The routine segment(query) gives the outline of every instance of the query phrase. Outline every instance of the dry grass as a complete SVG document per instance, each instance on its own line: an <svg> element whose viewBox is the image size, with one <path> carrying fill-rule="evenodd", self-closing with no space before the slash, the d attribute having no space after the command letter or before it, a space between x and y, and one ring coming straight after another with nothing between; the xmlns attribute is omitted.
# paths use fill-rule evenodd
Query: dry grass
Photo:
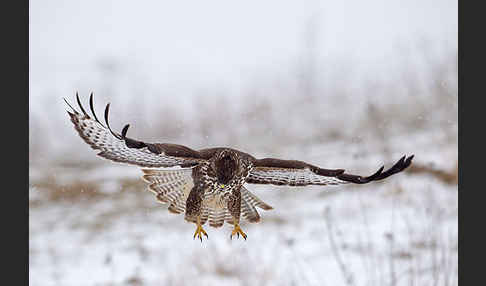
<svg viewBox="0 0 486 286"><path fill-rule="evenodd" d="M116 180L116 182L119 187L112 193L101 192L102 184L98 181L91 181L75 180L64 183L60 183L53 175L49 175L32 185L35 187L30 191L41 192L41 196L35 199L30 199L29 202L30 207L36 207L43 203L70 202L75 202L99 200L108 198L115 199L123 195L122 193L131 191L144 190L146 187L142 180L138 179L127 179L127 178Z"/></svg>
<svg viewBox="0 0 486 286"><path fill-rule="evenodd" d="M35 191L42 192L42 197L51 202L68 201L93 200L102 198L107 195L99 192L99 184L94 182L78 181L69 182L68 184L60 184L52 175L44 180L36 183L35 186ZM30 200L30 204L36 204L40 202L37 200Z"/></svg>
<svg viewBox="0 0 486 286"><path fill-rule="evenodd" d="M426 174L430 175L439 180L447 184L454 185L458 185L458 161L455 166L452 170L441 170L429 165L421 165L417 163L412 164L407 171L410 174Z"/></svg>

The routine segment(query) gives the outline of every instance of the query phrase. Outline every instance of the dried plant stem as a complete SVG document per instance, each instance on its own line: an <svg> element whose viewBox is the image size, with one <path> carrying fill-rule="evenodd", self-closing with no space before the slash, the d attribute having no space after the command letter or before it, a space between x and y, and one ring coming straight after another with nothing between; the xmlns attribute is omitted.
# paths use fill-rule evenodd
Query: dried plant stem
<svg viewBox="0 0 486 286"><path fill-rule="evenodd" d="M334 240L331 214L330 207L325 208L325 214L324 216L327 229L328 236L331 247L332 252L335 259L338 264L339 267L343 276L345 283L349 286L354 285L354 279L352 274L347 268L341 256L339 248L336 244L335 240Z"/></svg>

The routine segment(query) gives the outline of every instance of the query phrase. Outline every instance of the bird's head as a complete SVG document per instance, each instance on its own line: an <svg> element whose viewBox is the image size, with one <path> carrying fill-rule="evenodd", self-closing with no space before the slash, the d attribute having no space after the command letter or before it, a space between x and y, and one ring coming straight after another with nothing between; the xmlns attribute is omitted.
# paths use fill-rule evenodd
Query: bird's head
<svg viewBox="0 0 486 286"><path fill-rule="evenodd" d="M226 150L221 151L215 159L214 164L214 170L216 174L218 181L219 187L225 188L228 183L232 180L237 172L238 166L238 161L234 153Z"/></svg>

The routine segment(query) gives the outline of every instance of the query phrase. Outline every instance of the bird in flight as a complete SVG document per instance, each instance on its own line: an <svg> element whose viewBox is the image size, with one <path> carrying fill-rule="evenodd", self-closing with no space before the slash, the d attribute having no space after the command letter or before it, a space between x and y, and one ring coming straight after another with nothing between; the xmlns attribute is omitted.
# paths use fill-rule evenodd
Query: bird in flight
<svg viewBox="0 0 486 286"><path fill-rule="evenodd" d="M143 167L143 179L149 184L148 189L154 193L158 201L169 204L168 210L173 213L185 213L185 220L197 224L194 236L202 241L203 235L209 237L203 227L207 221L211 227L220 227L226 222L233 226L230 238L241 235L246 241L247 236L240 227L241 216L253 224L261 219L256 207L266 210L273 209L245 187L245 183L250 184L266 184L296 186L318 185L363 184L384 179L407 168L411 163L414 156L404 156L390 168L384 171L384 166L370 176L360 176L347 173L342 169L324 169L301 161L270 158L258 159L247 153L230 148L219 147L194 150L182 145L167 143L148 143L127 137L129 124L125 125L120 133L113 132L109 124L108 119L110 103L106 106L104 115L105 125L98 119L93 109L93 93L89 97L90 115L84 109L76 92L76 98L80 111L76 110L65 100L71 111L67 111L75 128L83 140L93 148L100 151L97 155L113 161L131 164Z"/></svg>

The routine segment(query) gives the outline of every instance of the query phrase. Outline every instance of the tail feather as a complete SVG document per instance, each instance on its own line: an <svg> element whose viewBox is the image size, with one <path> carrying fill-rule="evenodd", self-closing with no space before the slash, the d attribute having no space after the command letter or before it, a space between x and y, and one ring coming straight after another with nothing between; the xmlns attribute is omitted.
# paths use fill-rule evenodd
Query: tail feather
<svg viewBox="0 0 486 286"><path fill-rule="evenodd" d="M260 221L260 216L258 212L254 206L249 204L249 202L245 200L242 199L241 204L241 214L242 214L244 218L251 222L255 223Z"/></svg>
<svg viewBox="0 0 486 286"><path fill-rule="evenodd" d="M215 227L219 227L224 224L224 220L226 205L224 201L221 196L211 197L203 198L201 214L201 224L209 220L209 225Z"/></svg>
<svg viewBox="0 0 486 286"><path fill-rule="evenodd" d="M264 202L259 198L243 186L240 191L241 193L241 212L244 218L251 222L255 223L260 221L260 216L256 208L257 207L267 210L273 209L272 207Z"/></svg>
<svg viewBox="0 0 486 286"><path fill-rule="evenodd" d="M216 228L219 227L221 227L223 225L228 213L229 215L229 213L226 208L220 209L219 210L212 208L209 214L209 225Z"/></svg>
<svg viewBox="0 0 486 286"><path fill-rule="evenodd" d="M250 205L255 206L256 206L265 210L270 210L274 208L264 202L254 194L252 193L243 186L241 189L241 191L242 199L248 202Z"/></svg>

